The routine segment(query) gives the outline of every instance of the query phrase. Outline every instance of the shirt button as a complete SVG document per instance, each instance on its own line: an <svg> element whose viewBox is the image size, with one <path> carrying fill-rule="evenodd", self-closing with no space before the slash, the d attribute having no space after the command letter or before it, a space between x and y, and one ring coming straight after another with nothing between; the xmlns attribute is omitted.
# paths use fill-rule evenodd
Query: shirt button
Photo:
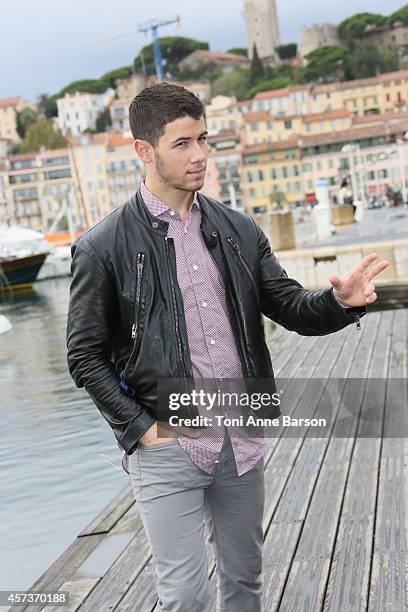
<svg viewBox="0 0 408 612"><path fill-rule="evenodd" d="M157 222L153 222L152 225L153 228L157 228L158 227L158 223Z"/></svg>
<svg viewBox="0 0 408 612"><path fill-rule="evenodd" d="M213 345L217 342L212 338L210 340L210 344Z"/></svg>
<svg viewBox="0 0 408 612"><path fill-rule="evenodd" d="M194 270L198 270L198 265L195 264L192 266Z"/></svg>
<svg viewBox="0 0 408 612"><path fill-rule="evenodd" d="M173 210L170 210L169 214L172 216L173 216L177 213Z"/></svg>
<svg viewBox="0 0 408 612"><path fill-rule="evenodd" d="M183 233L186 234L187 232L187 228L184 228Z"/></svg>
<svg viewBox="0 0 408 612"><path fill-rule="evenodd" d="M202 306L205 307L207 306L207 302L203 301L205 302L202 302Z"/></svg>

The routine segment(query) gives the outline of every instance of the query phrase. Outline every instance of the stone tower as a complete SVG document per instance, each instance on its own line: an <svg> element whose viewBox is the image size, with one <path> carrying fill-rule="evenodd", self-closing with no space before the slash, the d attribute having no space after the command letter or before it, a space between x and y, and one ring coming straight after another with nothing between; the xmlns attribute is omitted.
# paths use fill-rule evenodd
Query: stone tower
<svg viewBox="0 0 408 612"><path fill-rule="evenodd" d="M278 58L275 47L280 45L279 27L275 0L244 0L244 16L246 24L248 44L248 53L250 58L252 58L253 52L253 47L255 42L259 57L267 63L276 63Z"/></svg>

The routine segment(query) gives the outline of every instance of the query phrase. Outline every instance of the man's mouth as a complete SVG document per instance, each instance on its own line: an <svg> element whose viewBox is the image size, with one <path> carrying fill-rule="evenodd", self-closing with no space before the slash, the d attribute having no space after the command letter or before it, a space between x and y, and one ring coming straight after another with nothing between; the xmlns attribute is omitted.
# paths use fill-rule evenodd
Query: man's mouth
<svg viewBox="0 0 408 612"><path fill-rule="evenodd" d="M205 168L203 168L193 171L189 171L188 174L191 174L199 176L200 175L204 173L205 172Z"/></svg>

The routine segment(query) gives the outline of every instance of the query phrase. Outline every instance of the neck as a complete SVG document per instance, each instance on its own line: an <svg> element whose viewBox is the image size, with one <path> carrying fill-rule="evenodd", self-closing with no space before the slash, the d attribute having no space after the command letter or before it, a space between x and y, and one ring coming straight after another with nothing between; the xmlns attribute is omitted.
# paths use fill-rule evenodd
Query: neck
<svg viewBox="0 0 408 612"><path fill-rule="evenodd" d="M147 177L144 181L147 188L154 195L170 207L178 212L182 217L187 214L192 204L194 197L194 192L189 192L176 188L153 177Z"/></svg>

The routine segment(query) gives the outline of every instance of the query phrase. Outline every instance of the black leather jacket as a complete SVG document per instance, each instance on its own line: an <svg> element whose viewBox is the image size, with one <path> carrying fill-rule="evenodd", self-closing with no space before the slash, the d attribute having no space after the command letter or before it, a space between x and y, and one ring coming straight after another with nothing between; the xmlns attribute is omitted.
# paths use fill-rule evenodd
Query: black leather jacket
<svg viewBox="0 0 408 612"><path fill-rule="evenodd" d="M177 281L173 240L166 237L168 223L150 214L138 190L132 198L78 238L72 245L71 284L67 328L67 357L70 374L78 387L84 387L110 425L117 440L130 455L135 449L139 438L157 419L157 380L161 378L177 378L192 377L191 366L182 297ZM245 378L269 378L274 385L272 364L265 340L261 313L288 329L303 335L325 335L339 330L356 320L366 312L366 308L344 309L337 303L330 288L318 291L308 290L288 276L275 257L264 233L249 216L235 211L199 193L198 197L202 212L201 230L206 244L219 268L225 284L229 314Z"/></svg>

